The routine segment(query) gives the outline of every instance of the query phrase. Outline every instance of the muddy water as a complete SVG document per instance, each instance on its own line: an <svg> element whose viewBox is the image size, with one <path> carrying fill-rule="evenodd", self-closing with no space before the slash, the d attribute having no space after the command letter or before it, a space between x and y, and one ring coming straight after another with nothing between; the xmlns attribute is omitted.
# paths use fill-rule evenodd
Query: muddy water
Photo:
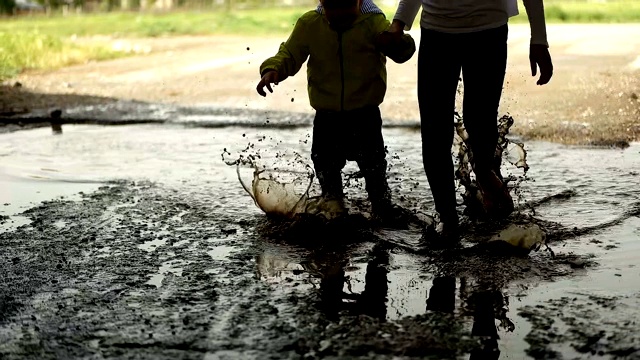
<svg viewBox="0 0 640 360"><path fill-rule="evenodd" d="M40 357L197 358L201 359L246 358L354 357L375 358L434 356L438 358L640 358L640 306L640 218L640 144L621 150L568 147L545 143L527 143L530 178L519 185L521 213L511 221L538 224L545 232L552 252L540 250L522 258L483 247L483 241L509 224L470 224L463 249L448 251L420 251L420 232L373 229L359 222L323 229L311 224L295 227L269 222L241 187L234 169L220 159L225 150L235 156L247 147L269 165L294 171L304 167L292 156L294 152L308 158L310 145L308 119L288 115L293 121L281 127L242 125L237 117L211 119L198 113L166 123L115 127L64 125L60 135L45 128L1 135L0 172L3 185L1 215L7 215L0 238L2 268L7 269L1 289L0 354L8 358ZM432 201L421 165L419 133L409 127L391 127L383 129L390 153L390 183L397 201L410 209L432 212ZM346 192L354 203L364 199L362 185L356 178ZM35 207L37 201L57 198ZM11 216L33 206L19 217ZM345 172L357 170L351 163ZM84 195L60 199L84 191ZM507 167L504 172L522 173Z"/></svg>

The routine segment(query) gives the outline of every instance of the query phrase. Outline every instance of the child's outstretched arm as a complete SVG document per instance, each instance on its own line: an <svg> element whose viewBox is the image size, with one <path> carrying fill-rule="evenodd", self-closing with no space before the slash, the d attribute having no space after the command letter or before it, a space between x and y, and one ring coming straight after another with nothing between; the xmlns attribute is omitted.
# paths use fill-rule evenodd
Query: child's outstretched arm
<svg viewBox="0 0 640 360"><path fill-rule="evenodd" d="M260 73L261 79L256 89L261 96L266 96L264 89L265 85L269 91L272 92L271 84L277 84L290 76L294 76L298 72L309 55L308 42L307 43L305 22L302 17L297 22L292 33L286 42L282 43L276 55L264 61L260 67Z"/></svg>
<svg viewBox="0 0 640 360"><path fill-rule="evenodd" d="M543 85L549 82L553 74L553 67L551 57L548 50L548 46L546 28L543 0L523 0L529 21L531 30L530 55L530 60L532 76L536 76L538 66L540 69L540 77L537 82L538 85Z"/></svg>
<svg viewBox="0 0 640 360"><path fill-rule="evenodd" d="M407 61L412 57L416 50L415 42L409 34L404 34L397 36L389 32L390 24L388 20L382 16L375 22L375 40L376 48L382 53L397 63L403 63Z"/></svg>

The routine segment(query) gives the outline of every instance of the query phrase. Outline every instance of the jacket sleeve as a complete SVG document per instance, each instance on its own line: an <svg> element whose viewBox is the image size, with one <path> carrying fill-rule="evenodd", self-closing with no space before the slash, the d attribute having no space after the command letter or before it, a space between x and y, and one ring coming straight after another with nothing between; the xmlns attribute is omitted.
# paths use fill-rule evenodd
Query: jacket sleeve
<svg viewBox="0 0 640 360"><path fill-rule="evenodd" d="M381 38L385 35L382 34L390 28L390 22L382 15L378 17L377 16L374 24L375 42L379 51L397 63L403 63L407 61L412 57L416 50L416 46L412 37L408 34L403 34L399 43L388 44Z"/></svg>
<svg viewBox="0 0 640 360"><path fill-rule="evenodd" d="M264 61L260 67L260 75L263 76L267 71L274 70L278 72L280 81L290 76L294 76L300 69L303 64L309 56L309 49L307 39L306 23L303 19L299 19L296 24L293 31L287 41L281 44L278 53L274 56Z"/></svg>

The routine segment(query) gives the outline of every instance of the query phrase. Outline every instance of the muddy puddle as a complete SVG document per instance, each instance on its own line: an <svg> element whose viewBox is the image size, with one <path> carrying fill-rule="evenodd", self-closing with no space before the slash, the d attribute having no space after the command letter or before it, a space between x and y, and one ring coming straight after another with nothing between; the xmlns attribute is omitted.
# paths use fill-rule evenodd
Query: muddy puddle
<svg viewBox="0 0 640 360"><path fill-rule="evenodd" d="M268 220L239 183L235 167L226 165L220 157L225 151L235 156L252 143L252 151L281 169L303 171L293 152L308 158L310 146L308 118L282 113L268 125L264 116L249 120L232 113L215 118L195 110L188 116L180 116L154 124L119 126L62 125L61 132L46 128L3 134L0 149L0 227L0 357L8 359L39 358L200 359L401 358L526 359L640 358L640 270L637 266L640 254L640 143L624 149L580 148L544 143L526 143L530 169L518 188L519 214L503 224L468 224L463 248L451 250L420 249L421 232L415 229L403 230L380 229L360 220L327 227L312 223L285 224ZM389 149L390 181L396 201L408 209L432 212L432 200L422 168L419 131L405 125L385 127L384 134ZM486 240L512 223L538 225L545 233L549 245L522 258L484 245ZM355 178L346 191L351 203L362 204L364 197L362 182ZM505 172L520 176L518 169L507 168ZM344 171L351 174L357 170L352 163Z"/></svg>

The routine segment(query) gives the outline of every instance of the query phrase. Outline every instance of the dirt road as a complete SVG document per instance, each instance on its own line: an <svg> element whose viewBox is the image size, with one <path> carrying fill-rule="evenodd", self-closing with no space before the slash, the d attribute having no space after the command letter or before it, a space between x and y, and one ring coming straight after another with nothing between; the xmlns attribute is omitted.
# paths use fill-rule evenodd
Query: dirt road
<svg viewBox="0 0 640 360"><path fill-rule="evenodd" d="M3 88L1 108L50 108L111 101L94 96L186 105L210 105L233 108L272 109L299 112L311 112L307 99L304 67L300 75L283 82L272 96L265 99L255 93L259 64L274 53L285 36L257 37L213 36L135 40L134 44L151 47L151 53L147 55L71 67L53 72L24 74L16 79L24 85L19 89ZM515 132L529 138L581 144L603 144L636 140L640 134L640 38L634 35L640 33L640 25L549 25L548 32L556 73L550 85L538 87L530 74L528 58L529 26L519 24L511 26L509 45L510 56L501 113L509 113L516 118ZM384 116L391 120L415 120L419 119L416 95L416 55L407 64L389 63L389 93L382 107ZM419 42L419 33L413 32L415 39Z"/></svg>

